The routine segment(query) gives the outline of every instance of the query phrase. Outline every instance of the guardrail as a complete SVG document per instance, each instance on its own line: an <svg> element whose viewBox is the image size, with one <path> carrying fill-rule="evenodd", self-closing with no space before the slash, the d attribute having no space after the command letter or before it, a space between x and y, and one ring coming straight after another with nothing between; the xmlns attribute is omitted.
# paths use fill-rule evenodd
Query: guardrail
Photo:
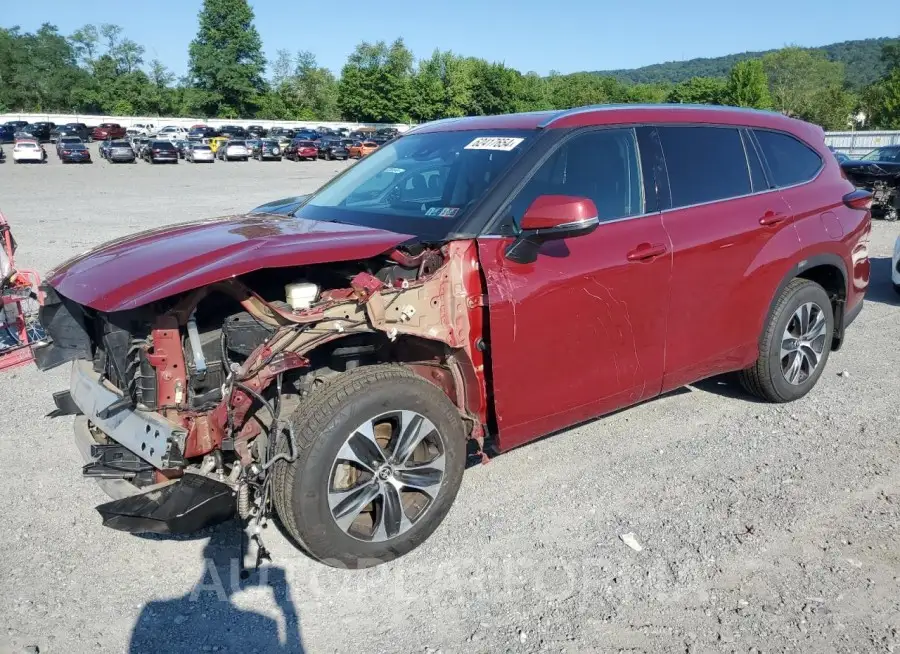
<svg viewBox="0 0 900 654"><path fill-rule="evenodd" d="M251 119L247 120L209 119L198 117L121 116L101 115L28 113L9 113L0 115L0 123L15 120L31 122L52 122L58 125L69 123L83 123L93 126L108 122L118 124L128 128L134 125L152 125L157 128L166 126L189 127L200 124L216 127L231 125L246 127L250 125L259 125L268 129L275 126L291 128L308 128L327 127L334 129L345 127L351 130L367 127L378 128L393 127L405 132L410 126L405 124L375 123L364 123L340 121L300 121Z"/></svg>
<svg viewBox="0 0 900 654"><path fill-rule="evenodd" d="M879 147L890 145L900 145L900 130L896 131L857 131L825 132L825 143L839 152L846 154L852 157L861 156Z"/></svg>

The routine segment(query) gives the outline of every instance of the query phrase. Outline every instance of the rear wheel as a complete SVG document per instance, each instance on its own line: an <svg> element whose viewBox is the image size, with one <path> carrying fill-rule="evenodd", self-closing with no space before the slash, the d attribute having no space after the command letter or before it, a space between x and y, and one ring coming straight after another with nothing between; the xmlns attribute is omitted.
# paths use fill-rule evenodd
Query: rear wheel
<svg viewBox="0 0 900 654"><path fill-rule="evenodd" d="M821 286L806 279L796 278L787 285L777 299L769 315L760 344L759 357L753 367L741 372L741 382L745 389L760 398L772 402L789 402L800 398L807 394L817 382L823 371L830 353L834 326L833 308L829 296Z"/></svg>
<svg viewBox="0 0 900 654"><path fill-rule="evenodd" d="M422 543L444 519L459 489L465 462L465 435L458 411L439 388L399 365L383 365L361 368L343 374L309 396L291 418L300 451L294 463L276 463L273 486L275 505L279 516L289 533L315 558L334 567L367 568L404 555Z"/></svg>

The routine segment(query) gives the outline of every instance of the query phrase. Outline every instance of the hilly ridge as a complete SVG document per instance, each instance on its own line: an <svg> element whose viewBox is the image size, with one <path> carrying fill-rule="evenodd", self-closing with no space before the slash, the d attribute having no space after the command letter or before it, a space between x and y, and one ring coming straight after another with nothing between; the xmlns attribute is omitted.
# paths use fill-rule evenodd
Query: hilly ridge
<svg viewBox="0 0 900 654"><path fill-rule="evenodd" d="M711 58L699 58L648 65L640 68L599 71L592 71L594 74L613 77L621 81L637 83L678 83L694 77L726 77L733 64L746 59L759 58L775 50L737 53ZM893 39L887 37L847 41L805 49L823 52L829 60L845 63L847 83L854 88L860 88L873 82L884 74L886 68L880 58L882 46Z"/></svg>

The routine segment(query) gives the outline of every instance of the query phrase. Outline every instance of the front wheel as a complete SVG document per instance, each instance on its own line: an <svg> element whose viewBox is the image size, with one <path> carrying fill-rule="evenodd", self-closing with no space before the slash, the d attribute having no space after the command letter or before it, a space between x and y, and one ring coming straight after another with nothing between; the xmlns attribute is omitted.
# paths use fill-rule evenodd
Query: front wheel
<svg viewBox="0 0 900 654"><path fill-rule="evenodd" d="M296 410L291 419L298 444L298 457L293 463L278 462L274 472L273 487L276 510L286 529L311 556L332 567L365 568L403 556L426 540L444 519L460 488L465 461L465 434L458 410L438 387L399 365L381 365L361 368L343 374L315 392ZM286 452L287 445L282 438L281 449Z"/></svg>
<svg viewBox="0 0 900 654"><path fill-rule="evenodd" d="M766 401L781 403L796 400L807 394L820 378L830 353L834 327L833 309L829 296L819 284L802 278L795 278L786 286L778 297L768 317L760 343L759 356L754 366L741 372L741 383L747 391Z"/></svg>

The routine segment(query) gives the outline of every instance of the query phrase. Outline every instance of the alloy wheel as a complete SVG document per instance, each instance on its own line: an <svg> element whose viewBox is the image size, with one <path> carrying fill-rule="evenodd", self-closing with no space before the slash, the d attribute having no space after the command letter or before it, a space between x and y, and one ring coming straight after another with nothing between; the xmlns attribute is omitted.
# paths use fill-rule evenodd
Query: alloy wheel
<svg viewBox="0 0 900 654"><path fill-rule="evenodd" d="M334 461L328 484L328 503L333 518L338 526L351 537L368 542L381 542L395 538L411 529L425 514L438 495L445 473L445 445L442 436L430 420L416 412L403 410L381 414L363 423L345 440Z"/></svg>
<svg viewBox="0 0 900 654"><path fill-rule="evenodd" d="M825 313L819 305L813 302L808 302L799 306L792 315L783 334L780 352L781 367L785 380L794 385L801 385L813 375L823 356L826 339L827 322Z"/></svg>

